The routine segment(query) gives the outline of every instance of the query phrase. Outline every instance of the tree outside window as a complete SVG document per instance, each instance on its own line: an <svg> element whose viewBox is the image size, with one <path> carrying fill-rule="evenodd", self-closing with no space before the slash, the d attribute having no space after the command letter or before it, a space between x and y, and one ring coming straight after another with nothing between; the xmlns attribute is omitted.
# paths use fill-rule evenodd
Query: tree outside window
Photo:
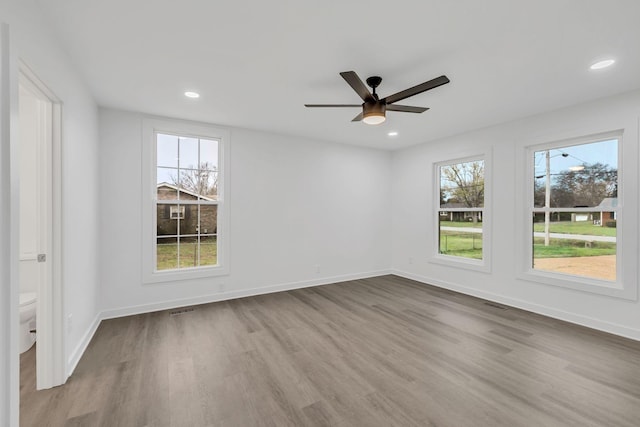
<svg viewBox="0 0 640 427"><path fill-rule="evenodd" d="M185 269L218 265L217 247L218 198L218 140L158 133L156 137L156 246L155 271Z"/></svg>
<svg viewBox="0 0 640 427"><path fill-rule="evenodd" d="M439 165L439 187L440 201L438 213L439 223L438 229L439 239L438 253L444 255L481 260L483 259L483 223L485 188L485 160L478 159L469 161Z"/></svg>
<svg viewBox="0 0 640 427"><path fill-rule="evenodd" d="M599 141L563 146L559 144L533 152L534 171L533 184L533 205L531 209L533 223L532 246L532 266L535 270L616 282L617 260L617 227L619 199L618 188L618 139L609 139Z"/></svg>

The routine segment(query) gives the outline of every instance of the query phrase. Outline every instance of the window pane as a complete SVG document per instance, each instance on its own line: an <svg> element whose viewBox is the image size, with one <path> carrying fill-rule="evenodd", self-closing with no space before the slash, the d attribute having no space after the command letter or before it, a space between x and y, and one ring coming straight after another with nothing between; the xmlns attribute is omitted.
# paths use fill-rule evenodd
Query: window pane
<svg viewBox="0 0 640 427"><path fill-rule="evenodd" d="M197 169L199 164L198 157L199 150L198 145L198 138L180 137L180 144L179 148L180 150L179 154L180 158L180 169Z"/></svg>
<svg viewBox="0 0 640 427"><path fill-rule="evenodd" d="M618 156L617 147L619 142L615 139L606 141L563 147L534 152L535 177L534 182L534 207L561 207L565 208L582 207L602 207L606 208L617 202Z"/></svg>
<svg viewBox="0 0 640 427"><path fill-rule="evenodd" d="M209 169L217 171L218 167L218 141L214 140L209 140L202 139L200 142L200 158L201 168L204 169L203 164L206 163Z"/></svg>
<svg viewBox="0 0 640 427"><path fill-rule="evenodd" d="M178 178L179 174L177 169L169 168L157 168L156 178L157 184L157 200L177 200L179 195L177 189Z"/></svg>
<svg viewBox="0 0 640 427"><path fill-rule="evenodd" d="M202 200L213 201L218 200L218 172L206 171L201 171L202 177L202 191L200 194Z"/></svg>
<svg viewBox="0 0 640 427"><path fill-rule="evenodd" d="M174 236L178 234L178 218L175 211L178 205L158 204L156 208L157 213L156 224L156 232L158 237L163 236ZM172 207L174 211L172 216Z"/></svg>
<svg viewBox="0 0 640 427"><path fill-rule="evenodd" d="M180 232L181 236L188 235L198 235L198 205L185 205L180 207L184 209L183 213L183 217L180 221Z"/></svg>
<svg viewBox="0 0 640 427"><path fill-rule="evenodd" d="M210 266L217 265L217 236L202 236L200 239L200 266Z"/></svg>
<svg viewBox="0 0 640 427"><path fill-rule="evenodd" d="M157 141L156 151L157 161L157 166L171 167L176 168L178 167L178 137L173 135L157 134Z"/></svg>
<svg viewBox="0 0 640 427"><path fill-rule="evenodd" d="M180 185L184 192L180 194L181 199L195 200L198 199L198 195L203 196L205 200L215 200L214 196L217 192L217 173L207 169L196 170L190 169L185 170L181 169L180 172Z"/></svg>
<svg viewBox="0 0 640 427"><path fill-rule="evenodd" d="M179 259L180 268L198 267L198 241L197 237L188 237L186 238L180 238L179 243L180 254Z"/></svg>
<svg viewBox="0 0 640 427"><path fill-rule="evenodd" d="M482 212L460 212L440 211L439 216L439 253L447 255L476 259L482 259L482 240L483 236L482 229Z"/></svg>
<svg viewBox="0 0 640 427"><path fill-rule="evenodd" d="M217 215L218 205L200 205L200 234L217 234Z"/></svg>
<svg viewBox="0 0 640 427"><path fill-rule="evenodd" d="M533 217L533 269L614 281L616 280L616 248L617 228L616 213L612 211L593 211L589 212L580 211L576 212L549 213L547 218L544 213L535 213Z"/></svg>
<svg viewBox="0 0 640 427"><path fill-rule="evenodd" d="M157 262L156 269L161 270L174 269L178 267L178 261L177 244L175 238L157 238Z"/></svg>
<svg viewBox="0 0 640 427"><path fill-rule="evenodd" d="M450 165L440 166L440 206L442 209L483 207L484 203L484 160L478 160Z"/></svg>
<svg viewBox="0 0 640 427"><path fill-rule="evenodd" d="M203 139L163 134L157 134L156 143L156 224L156 266L157 270L180 269L217 265L217 206L210 203L218 201L218 181L219 141L215 139Z"/></svg>

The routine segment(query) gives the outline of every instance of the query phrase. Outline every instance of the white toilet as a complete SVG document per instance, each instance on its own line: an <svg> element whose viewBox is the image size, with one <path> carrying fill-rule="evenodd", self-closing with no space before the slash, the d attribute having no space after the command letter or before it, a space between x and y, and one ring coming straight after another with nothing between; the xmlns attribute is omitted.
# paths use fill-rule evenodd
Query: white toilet
<svg viewBox="0 0 640 427"><path fill-rule="evenodd" d="M30 349L36 340L36 334L31 332L31 331L36 329L36 310L37 294L34 292L26 292L20 293L19 300L20 330L19 334L20 346L20 354Z"/></svg>

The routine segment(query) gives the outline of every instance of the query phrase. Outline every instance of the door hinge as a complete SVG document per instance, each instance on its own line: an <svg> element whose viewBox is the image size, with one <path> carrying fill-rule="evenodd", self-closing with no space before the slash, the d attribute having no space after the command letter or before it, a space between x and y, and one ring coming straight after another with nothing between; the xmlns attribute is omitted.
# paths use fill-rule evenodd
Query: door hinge
<svg viewBox="0 0 640 427"><path fill-rule="evenodd" d="M42 263L42 262L46 262L46 254L38 254L37 257L37 262Z"/></svg>

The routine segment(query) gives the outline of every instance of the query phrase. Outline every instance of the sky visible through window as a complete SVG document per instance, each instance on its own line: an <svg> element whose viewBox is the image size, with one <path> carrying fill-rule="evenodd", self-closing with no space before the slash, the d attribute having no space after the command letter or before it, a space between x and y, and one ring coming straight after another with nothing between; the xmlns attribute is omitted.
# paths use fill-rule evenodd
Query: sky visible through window
<svg viewBox="0 0 640 427"><path fill-rule="evenodd" d="M217 167L218 163L218 145L217 141L208 139L201 139L189 137L180 137L173 135L161 134L157 134L157 166L159 167L157 171L157 182L173 182L177 172L173 168L178 168L178 159L180 159L180 169L198 169L198 149L200 154L200 163L207 162Z"/></svg>
<svg viewBox="0 0 640 427"><path fill-rule="evenodd" d="M579 166L585 164L589 165L597 163L601 163L608 166L613 169L618 169L618 160L617 139L603 141L594 143L571 146L550 150L551 162L550 174L552 175L568 170L572 167ZM545 173L545 156L546 150L542 150L535 153L535 174L540 175ZM562 156L563 152L568 156Z"/></svg>

